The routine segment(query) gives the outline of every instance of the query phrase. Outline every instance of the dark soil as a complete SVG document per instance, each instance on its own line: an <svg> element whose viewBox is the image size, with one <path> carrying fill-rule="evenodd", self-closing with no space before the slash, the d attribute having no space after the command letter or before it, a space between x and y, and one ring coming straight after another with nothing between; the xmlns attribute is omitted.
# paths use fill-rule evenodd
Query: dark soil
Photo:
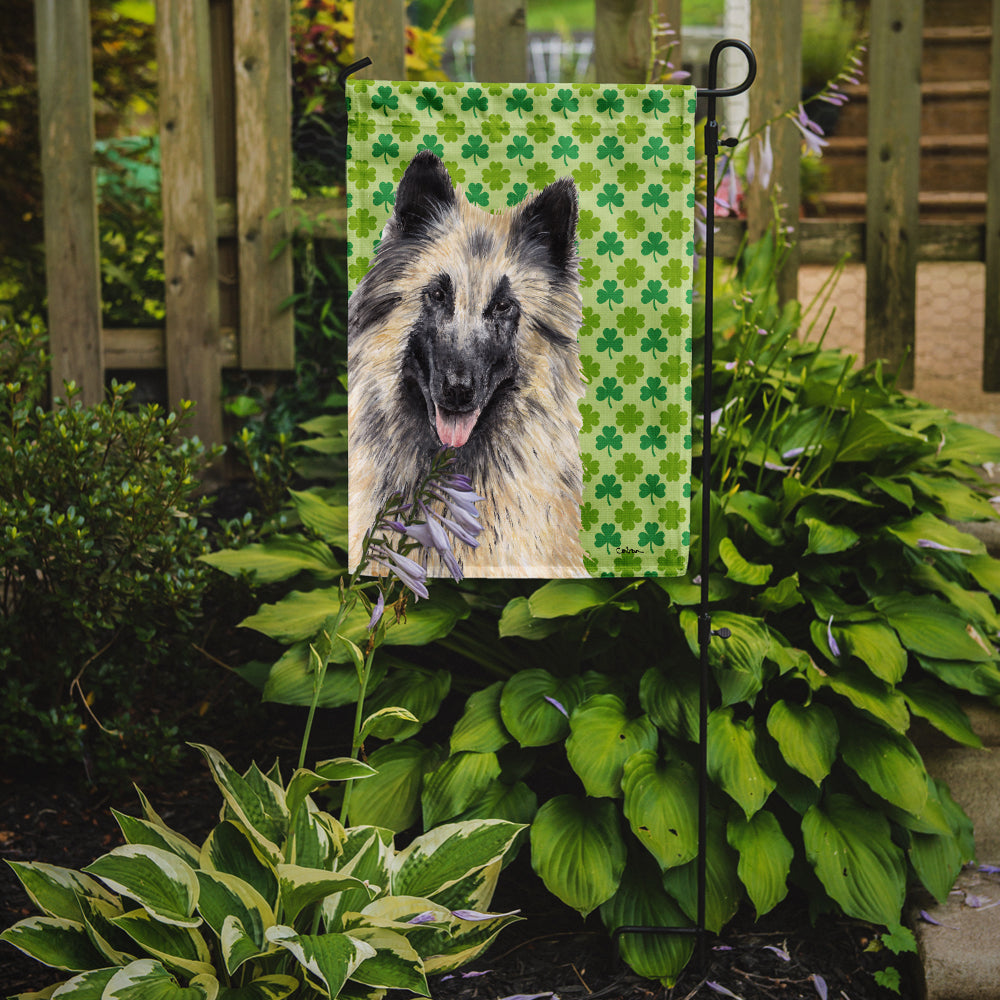
<svg viewBox="0 0 1000 1000"><path fill-rule="evenodd" d="M493 908L503 911L520 908L526 919L503 932L490 950L469 968L447 978L431 977L434 1000L494 1000L514 996L633 1000L683 1000L731 996L752 1000L830 997L839 1000L885 1000L893 995L875 985L874 972L894 964L903 975L901 995L917 996L906 964L883 951L866 950L873 940L873 930L862 923L825 917L812 927L802 901L788 901L759 923L742 912L720 937L705 942L706 968L699 971L696 959L672 990L634 975L616 956L595 915L584 923L545 891L522 855L502 876ZM0 780L0 859L36 860L78 869L123 841L110 807L135 815L140 811L133 792L106 796L54 775L30 781L9 774ZM154 806L168 824L198 841L214 825L221 800L204 766L192 750L191 768L149 794ZM0 943L0 995L40 989L64 977ZM9 868L0 865L0 928L32 914L32 907ZM286 717L277 717L266 734L257 731L258 745L292 749L292 730ZM246 742L218 739L218 746L237 764L248 762Z"/></svg>

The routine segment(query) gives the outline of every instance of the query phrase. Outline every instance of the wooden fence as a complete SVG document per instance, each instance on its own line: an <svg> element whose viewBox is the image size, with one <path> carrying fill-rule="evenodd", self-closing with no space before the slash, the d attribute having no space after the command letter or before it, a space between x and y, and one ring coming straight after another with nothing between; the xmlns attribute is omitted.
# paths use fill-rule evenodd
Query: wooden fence
<svg viewBox="0 0 1000 1000"><path fill-rule="evenodd" d="M111 330L101 328L87 0L36 0L51 348L54 386L75 379L86 401L100 399L107 369L166 369L169 401L188 398L198 402L196 431L205 441L222 441L221 369L276 370L293 366L293 316L281 306L292 290L291 256L285 245L295 216L310 218L310 232L316 237L345 238L344 201L311 201L288 213L291 200L289 0L157 0L157 17L166 286L165 329ZM802 220L786 209L784 222L797 232L797 243L780 281L783 295L794 296L799 263L835 262L848 252L867 268L866 355L896 363L911 351L903 382L912 384L917 261L986 261L983 388L1000 391L1000 48L1000 0L993 0L987 215L985 224L919 222L918 185L922 0L871 0L867 212L866 221ZM752 0L751 37L760 70L750 94L750 129L799 101L802 0ZM680 25L682 0L595 0L594 61L597 81L630 82L645 80L650 56L650 16ZM530 0L475 0L476 78L486 81L522 80L526 75L525 3ZM798 206L800 136L790 124L773 135L776 168L768 189L748 192L746 223L726 219L716 244L720 256L732 253L745 228L758 235L772 218L771 199L777 192L785 205ZM405 0L357 0L355 52L372 57L371 77L397 79L404 77Z"/></svg>

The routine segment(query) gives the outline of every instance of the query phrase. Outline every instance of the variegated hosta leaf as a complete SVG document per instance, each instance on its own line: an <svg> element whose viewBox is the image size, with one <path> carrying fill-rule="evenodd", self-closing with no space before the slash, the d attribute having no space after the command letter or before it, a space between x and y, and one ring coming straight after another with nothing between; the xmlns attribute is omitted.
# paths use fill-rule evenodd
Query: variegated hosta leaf
<svg viewBox="0 0 1000 1000"><path fill-rule="evenodd" d="M626 848L620 832L617 807L608 799L581 799L567 794L551 798L541 806L532 825L530 834L532 865L550 891L585 916L613 895L619 885L626 861Z"/></svg>
<svg viewBox="0 0 1000 1000"><path fill-rule="evenodd" d="M189 975L209 974L213 972L209 950L203 936L194 929L160 922L149 915L145 910L138 909L113 918L112 923L123 931L148 953L161 960L169 967L182 970Z"/></svg>
<svg viewBox="0 0 1000 1000"><path fill-rule="evenodd" d="M392 849L391 832L372 827L355 827L348 830L337 868L341 874L350 875L367 884L368 888L347 889L324 899L321 904L326 930L343 930L342 919L344 913L361 911L371 901L371 891L385 892L389 886Z"/></svg>
<svg viewBox="0 0 1000 1000"><path fill-rule="evenodd" d="M625 762L622 784L624 795L624 813L636 837L657 861L662 870L686 863L696 856L698 848L698 827L697 812L698 790L696 779L689 764L675 760L661 761L653 750L646 750L635 754Z"/></svg>
<svg viewBox="0 0 1000 1000"><path fill-rule="evenodd" d="M200 869L207 871L217 871L234 876L251 885L273 907L277 906L278 890L277 875L272 864L265 856L242 824L231 821L224 821L215 827L201 848Z"/></svg>
<svg viewBox="0 0 1000 1000"><path fill-rule="evenodd" d="M102 1000L216 1000L219 993L219 984L213 975L196 976L187 987L180 986L175 977L158 962L150 959L141 959L116 972L105 987Z"/></svg>
<svg viewBox="0 0 1000 1000"><path fill-rule="evenodd" d="M0 941L5 941L42 963L51 967L75 972L102 967L106 960L94 949L83 923L58 917L35 916L20 921L0 933Z"/></svg>
<svg viewBox="0 0 1000 1000"><path fill-rule="evenodd" d="M350 933L352 938L363 941L375 949L375 955L363 961L351 975L351 979L368 986L390 989L403 989L425 997L430 996L421 957L403 935L385 928L366 926L354 928Z"/></svg>
<svg viewBox="0 0 1000 1000"><path fill-rule="evenodd" d="M260 977L243 986L227 988L223 987L218 996L217 1000L284 1000L292 995L300 986L300 981L292 976L277 974Z"/></svg>
<svg viewBox="0 0 1000 1000"><path fill-rule="evenodd" d="M38 862L8 861L9 865L32 901L45 915L79 921L83 916L79 900L81 896L89 896L113 903L117 900L97 880L75 870Z"/></svg>
<svg viewBox="0 0 1000 1000"><path fill-rule="evenodd" d="M201 921L195 913L199 891L198 880L192 867L171 851L142 844L127 844L114 849L83 870L97 876L112 890L138 902L148 913L159 921L184 927L196 927Z"/></svg>
<svg viewBox="0 0 1000 1000"><path fill-rule="evenodd" d="M282 910L286 919L293 921L305 907L346 889L360 889L369 893L369 899L376 894L358 878L335 871L327 871L280 863L277 868L280 887Z"/></svg>
<svg viewBox="0 0 1000 1000"><path fill-rule="evenodd" d="M821 803L810 808L803 819L802 828L806 855L827 892L849 916L883 925L892 925L899 922L905 891L905 866L901 849L893 843L889 824L883 814L865 806L847 794L831 794Z"/></svg>
<svg viewBox="0 0 1000 1000"><path fill-rule="evenodd" d="M193 867L197 866L199 857L199 848L184 836L162 825L150 821L129 816L113 809L111 810L127 842L131 844L142 844L159 848L176 855Z"/></svg>
<svg viewBox="0 0 1000 1000"><path fill-rule="evenodd" d="M88 971L73 977L60 985L53 991L51 987L43 993L19 994L20 998L34 997L35 998L50 997L56 1000L101 1000L106 986L118 971L120 967L110 967Z"/></svg>
<svg viewBox="0 0 1000 1000"><path fill-rule="evenodd" d="M249 957L241 938L249 938L255 955L267 949L264 934L266 928L275 924L275 916L270 905L250 884L226 873L199 871L197 875L200 885L199 912L221 941L226 923L230 920L238 921L239 927L229 929L230 942L239 941L238 961L230 965L230 959L237 957L231 946L226 950L227 971L232 975L238 966Z"/></svg>
<svg viewBox="0 0 1000 1000"><path fill-rule="evenodd" d="M830 772L835 758L839 737L839 731L833 712L826 706L815 701L806 706L777 699L769 712L766 725L769 733L778 743L783 758L792 767L809 778L818 786Z"/></svg>
<svg viewBox="0 0 1000 1000"><path fill-rule="evenodd" d="M193 744L206 757L216 783L228 807L239 821L245 826L268 859L276 863L280 856L279 846L285 836L289 819L284 790L257 770L251 769L246 776L242 776L232 768L219 752L205 745Z"/></svg>
<svg viewBox="0 0 1000 1000"><path fill-rule="evenodd" d="M326 989L331 997L337 996L347 980L364 961L375 956L375 949L365 942L342 933L331 933L319 935L297 935L292 927L277 924L266 932L269 941L289 951L306 971L311 979Z"/></svg>
<svg viewBox="0 0 1000 1000"><path fill-rule="evenodd" d="M504 685L502 681L498 681L486 688L476 692L468 698L463 715L455 725L451 736L450 749L452 754L462 751L495 752L510 742L511 736L503 725L500 708L500 696Z"/></svg>
<svg viewBox="0 0 1000 1000"><path fill-rule="evenodd" d="M708 720L708 733L707 762L709 777L739 804L748 818L761 808L777 784L758 763L756 752L756 735L753 718L738 722L733 717L733 707L713 709Z"/></svg>
<svg viewBox="0 0 1000 1000"><path fill-rule="evenodd" d="M675 901L664 891L654 862L638 856L630 859L617 892L600 907L601 919L610 933L621 927L647 926L658 927L689 927L691 923ZM689 934L625 934L619 938L620 955L636 973L672 986L690 958L694 948L694 936Z"/></svg>
<svg viewBox="0 0 1000 1000"><path fill-rule="evenodd" d="M740 853L737 872L759 917L768 912L788 894L787 879L794 854L794 850L782 831L775 816L770 811L760 810L750 820L737 816L729 822L727 830L728 843Z"/></svg>
<svg viewBox="0 0 1000 1000"><path fill-rule="evenodd" d="M500 860L509 849L522 826L501 820L484 820L446 824L420 836L394 858L390 890L395 894L422 896L432 898L465 877Z"/></svg>

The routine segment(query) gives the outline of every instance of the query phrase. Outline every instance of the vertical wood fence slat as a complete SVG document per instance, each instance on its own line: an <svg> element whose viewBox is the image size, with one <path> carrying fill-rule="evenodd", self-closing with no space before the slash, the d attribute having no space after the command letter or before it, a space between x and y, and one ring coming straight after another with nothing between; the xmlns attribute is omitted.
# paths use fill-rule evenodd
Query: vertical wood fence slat
<svg viewBox="0 0 1000 1000"><path fill-rule="evenodd" d="M103 399L103 355L101 337L100 271L97 222L92 91L91 38L88 0L35 0L42 167L44 186L44 221L50 351L52 356L52 394L63 395L63 381L74 380L81 389L80 399L89 406Z"/></svg>
<svg viewBox="0 0 1000 1000"><path fill-rule="evenodd" d="M749 93L750 129L753 133L771 119L798 105L801 95L801 63L802 7L800 0L760 0L751 6L751 42L761 71ZM801 134L788 120L777 120L771 128L774 166L769 186L764 190L758 182L751 186L747 199L748 230L751 239L760 239L774 220L773 202L779 203L781 226L793 228L793 245L777 278L778 296L783 302L797 297L800 250L798 245L799 227ZM740 123L730 123L730 130L734 132Z"/></svg>
<svg viewBox="0 0 1000 1000"><path fill-rule="evenodd" d="M477 80L487 82L518 82L526 79L527 57L525 11L525 0L474 0L475 76Z"/></svg>
<svg viewBox="0 0 1000 1000"><path fill-rule="evenodd" d="M983 369L983 390L990 392L1000 391L1000 0L993 0L992 11L991 74L990 93L986 236L985 256L986 262L986 288Z"/></svg>
<svg viewBox="0 0 1000 1000"><path fill-rule="evenodd" d="M355 4L355 57L359 59L367 55L374 63L355 74L360 78L390 80L405 80L405 29L406 25L405 0L365 0Z"/></svg>
<svg viewBox="0 0 1000 1000"><path fill-rule="evenodd" d="M240 303L239 324L240 366L246 369L290 369L294 367L293 313L280 305L292 294L293 283L288 208L291 201L291 154L290 9L287 0L244 0L234 5L233 31L236 96L237 204ZM275 250L282 242L286 246L275 257Z"/></svg>
<svg viewBox="0 0 1000 1000"><path fill-rule="evenodd" d="M912 388L915 368L916 274L918 235L922 33L923 3L910 0L872 0L870 14L869 90L867 171L866 300L865 360L886 359L894 370L900 366L900 388Z"/></svg>
<svg viewBox="0 0 1000 1000"><path fill-rule="evenodd" d="M597 84L645 83L649 74L650 50L649 22L655 0L595 0L594 61Z"/></svg>
<svg viewBox="0 0 1000 1000"><path fill-rule="evenodd" d="M222 439L220 386L218 265L208 0L160 0L157 6L156 34L159 83L161 158L164 228L164 265L166 280L166 343L168 394L171 405L185 398L198 403L191 430L206 442L219 443Z"/></svg>

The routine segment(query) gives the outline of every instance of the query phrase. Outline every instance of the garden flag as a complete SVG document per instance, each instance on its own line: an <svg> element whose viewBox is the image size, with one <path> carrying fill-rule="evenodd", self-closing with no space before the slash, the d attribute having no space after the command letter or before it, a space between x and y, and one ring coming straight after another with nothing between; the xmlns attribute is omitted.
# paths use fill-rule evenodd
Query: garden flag
<svg viewBox="0 0 1000 1000"><path fill-rule="evenodd" d="M466 575L499 577L676 576L687 571L691 462L691 362L694 253L694 88L678 86L437 83L348 80L349 471L351 566L358 564L362 537L384 502L398 490L412 496L438 450L454 448L456 470L472 481L483 526L478 548L457 551Z"/></svg>

